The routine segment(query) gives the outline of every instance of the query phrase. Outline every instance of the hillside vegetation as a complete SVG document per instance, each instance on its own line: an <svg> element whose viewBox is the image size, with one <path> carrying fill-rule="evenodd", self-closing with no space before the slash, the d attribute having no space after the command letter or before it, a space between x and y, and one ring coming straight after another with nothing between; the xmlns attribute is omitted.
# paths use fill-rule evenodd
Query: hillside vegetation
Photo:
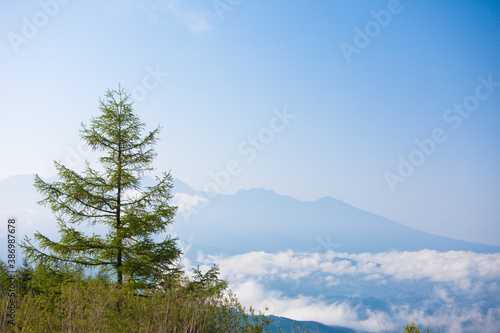
<svg viewBox="0 0 500 333"><path fill-rule="evenodd" d="M262 314L256 315L251 308L248 314L231 292L227 290L227 282L218 279L218 268L215 266L203 274L196 269L193 279L189 279L183 275L166 276L165 284L153 290L143 290L139 293L125 286L112 281L106 275L84 276L82 270L69 267L56 271L42 265L32 268L26 265L16 271L15 279L17 292L9 298L7 292L11 280L4 265L2 264L0 286L0 332L187 332L264 332L266 327L272 321ZM12 313L10 305L13 300L17 308ZM9 315L14 312L14 317Z"/></svg>
<svg viewBox="0 0 500 333"><path fill-rule="evenodd" d="M38 203L50 208L55 218L60 239L55 240L37 231L31 240L27 235L19 245L25 259L22 267L16 269L16 242L17 218L8 219L8 261L0 266L0 328L1 332L204 332L271 332L266 328L273 321L262 313L256 314L252 308L246 311L227 287L227 281L219 279L219 270L215 265L206 272L195 269L190 279L180 266L182 252L177 243L178 239L168 234L168 226L172 224L178 207L170 203L172 197L173 177L167 172L156 178L154 186L141 187L144 175L153 170L152 163L156 156L154 149L161 127L144 133L145 125L133 111L132 97L119 86L118 90L108 90L99 102L100 116L91 120L89 125L82 124L81 135L83 141L94 151L103 153L98 159L100 167L94 170L87 161L82 170L72 170L57 161L53 162L58 175L56 182L47 182L36 174L33 185L44 198ZM106 227L107 232L87 234L78 228L82 225ZM300 331L296 325L292 325L291 331Z"/></svg>

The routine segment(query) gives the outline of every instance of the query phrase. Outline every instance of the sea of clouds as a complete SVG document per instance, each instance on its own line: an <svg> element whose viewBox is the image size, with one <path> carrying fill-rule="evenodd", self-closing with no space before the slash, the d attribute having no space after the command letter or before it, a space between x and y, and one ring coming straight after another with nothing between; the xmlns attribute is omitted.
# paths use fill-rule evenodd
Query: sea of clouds
<svg viewBox="0 0 500 333"><path fill-rule="evenodd" d="M331 251L324 253L298 253L290 251L276 253L254 252L231 256L198 254L198 259L190 261L186 259L185 266L200 264L206 269L213 263L220 265L221 277L228 280L230 288L234 291L243 305L250 306L267 313L299 320L313 320L329 325L344 326L371 332L399 331L414 320L422 327L436 329L440 332L500 332L500 253L486 254L458 251L441 252L430 250L412 252L396 252L350 254Z"/></svg>

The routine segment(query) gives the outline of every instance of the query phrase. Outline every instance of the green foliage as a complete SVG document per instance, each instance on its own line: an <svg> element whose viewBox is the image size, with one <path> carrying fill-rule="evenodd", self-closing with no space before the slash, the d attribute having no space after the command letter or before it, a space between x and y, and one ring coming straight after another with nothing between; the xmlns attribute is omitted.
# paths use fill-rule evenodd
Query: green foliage
<svg viewBox="0 0 500 333"><path fill-rule="evenodd" d="M292 321L292 326L293 324L292 331L293 332L302 332L300 327L297 325L295 321ZM287 332L282 329L280 329L279 333L285 333Z"/></svg>
<svg viewBox="0 0 500 333"><path fill-rule="evenodd" d="M417 326L415 322L412 322L411 326L407 325L406 326L403 332L404 333L421 333L420 329ZM426 332L426 333L430 333L430 329L429 328Z"/></svg>
<svg viewBox="0 0 500 333"><path fill-rule="evenodd" d="M262 314L256 315L253 309L247 313L231 292L226 290L228 283L218 278L218 267L214 266L205 273L196 268L194 277L190 280L184 275L173 277L169 276L164 278L170 280L168 288L148 289L139 294L120 284L108 281L102 276L86 277L81 274L81 270L68 268L56 271L40 264L33 269L28 267L26 284L27 288L24 292L18 294L17 320L15 325L6 324L6 306L9 298L4 295L0 298L0 332L164 332L245 332L252 333L268 331L264 329L272 321ZM23 268L19 268L17 277L21 277Z"/></svg>
<svg viewBox="0 0 500 333"><path fill-rule="evenodd" d="M50 208L56 217L61 237L59 243L37 232L34 236L40 247L35 246L28 237L21 245L27 257L31 262L42 263L47 266L60 267L67 263L99 268L101 273L115 273L118 284L127 283L135 288L154 287L164 272L178 269L177 264L181 251L177 248L176 241L168 236L161 242L157 242L152 238L166 232L168 224L172 223L176 208L168 204L171 198L172 178L169 173L164 173L162 177L157 179L157 185L147 188L137 196L130 196L129 193L140 190L141 180L145 172L152 170L151 163L156 155L153 149L160 127L142 136L142 132L145 126L133 112L129 96L120 87L118 91L107 90L104 100L100 100L101 115L97 118L92 118L89 126L82 125L81 137L94 150L104 152L99 161L104 171L100 172L90 167L88 161L82 174L72 170L59 163L54 162L60 180L49 184L35 174L35 186L44 198L40 203ZM109 232L105 235L87 235L75 228L82 223L107 225Z"/></svg>
<svg viewBox="0 0 500 333"><path fill-rule="evenodd" d="M100 104L101 116L91 119L90 126L83 125L81 132L83 140L94 150L104 152L99 160L102 171L95 170L87 163L81 174L55 162L60 180L49 184L35 174L35 187L44 197L39 203L51 209L57 221L60 240L54 241L38 232L33 236L38 246L27 237L21 245L26 259L15 273L16 324L8 324L9 307L14 301L14 297L5 291L13 285L4 263L0 263L0 332L227 332L262 333L272 320L251 308L247 312L232 292L227 290L227 281L219 279L219 268L215 265L204 273L198 268L194 269L193 278L189 279L178 264L181 251L177 248L176 241L168 236L158 243L153 239L166 232L168 224L172 223L176 208L168 204L171 198L172 176L165 172L155 186L148 187L136 196L127 195L141 188L141 180L145 172L152 170L151 164L155 156L153 146L157 139L159 127L143 136L144 125L132 111L130 97L120 87L118 91L108 90ZM105 235L88 235L75 228L82 223L105 225L109 229ZM91 275L84 275L89 268L93 271Z"/></svg>

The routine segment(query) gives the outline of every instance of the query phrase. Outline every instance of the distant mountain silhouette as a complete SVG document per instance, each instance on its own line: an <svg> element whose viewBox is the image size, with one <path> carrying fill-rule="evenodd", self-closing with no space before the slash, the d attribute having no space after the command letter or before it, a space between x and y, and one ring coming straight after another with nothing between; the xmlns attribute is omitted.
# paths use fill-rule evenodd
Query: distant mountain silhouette
<svg viewBox="0 0 500 333"><path fill-rule="evenodd" d="M274 316L269 316L274 322L267 328L272 332L282 329L286 332L291 332L295 327L295 325L300 327L300 329L306 332L325 333L363 333L362 331L358 331L348 328L336 326L328 326L317 322L309 321L295 321L287 318Z"/></svg>
<svg viewBox="0 0 500 333"><path fill-rule="evenodd" d="M313 201L305 202L264 189L240 190L232 195L217 195L205 206L182 212L177 215L174 231L183 239L189 239L193 249L211 253L233 254L254 251L276 252L291 249L295 251L322 252L329 250L352 253L371 252L382 252L394 250L405 251L415 251L426 249L441 251L457 250L484 253L500 252L500 247L464 241L436 235L414 229L374 214L356 208L338 200L328 197ZM188 194L204 197L205 194L192 190L185 184L176 180L178 187L174 192L181 193L186 189Z"/></svg>
<svg viewBox="0 0 500 333"><path fill-rule="evenodd" d="M204 204L193 209L180 209L171 230L186 244L191 246L190 253L194 254L199 250L208 253L238 254L253 251L277 252L289 249L299 252L323 252L329 250L352 253L369 252L381 252L394 250L405 251L415 251L423 249L431 249L439 251L459 250L486 253L500 252L500 247L464 241L436 235L414 229L371 213L356 208L338 200L328 197L313 201L302 201L264 189L242 190L232 195L220 195L206 194L195 190L176 178L173 193L179 196L198 197ZM41 198L34 188L32 175L22 175L0 180L0 213L4 216L17 216L20 222L20 233L30 236L35 230L52 235L57 235L55 220L50 211L36 203ZM155 184L153 178L145 177L143 186Z"/></svg>

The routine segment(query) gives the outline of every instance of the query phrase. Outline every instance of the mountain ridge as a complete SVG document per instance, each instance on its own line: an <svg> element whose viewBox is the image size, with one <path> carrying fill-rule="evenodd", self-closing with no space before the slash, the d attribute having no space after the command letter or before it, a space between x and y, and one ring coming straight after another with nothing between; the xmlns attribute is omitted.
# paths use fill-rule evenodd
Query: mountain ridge
<svg viewBox="0 0 500 333"><path fill-rule="evenodd" d="M256 189L241 190L231 195L204 195L211 202L193 208L193 212L180 214L176 230L180 236L193 236L194 242L207 247L216 248L222 243L236 243L240 245L227 250L230 255L253 250L262 250L270 252L284 251L290 248L295 251L324 251L331 250L357 253L361 252L416 251L424 249L433 249L439 251L451 251L449 250L495 253L500 251L500 247L441 236L415 229L366 211L357 208L333 197L325 197L312 201L301 201L290 196L278 194L271 190L260 188ZM187 231L186 225L191 226L192 232ZM204 196L202 191L196 194Z"/></svg>
<svg viewBox="0 0 500 333"><path fill-rule="evenodd" d="M334 250L338 252L347 252L358 253L362 252L415 251L423 249L433 249L439 251L470 251L484 253L493 253L500 252L500 247L441 236L415 229L358 208L332 197L323 197L313 201L304 201L263 188L242 189L231 195L205 193L194 189L176 177L174 181L173 195L186 193L190 196L197 196L205 199L201 205L195 205L177 214L172 230L181 240L188 239L195 250L216 249L223 253L234 254L255 251L279 252L290 249L301 252ZM33 186L33 175L15 175L0 180L0 210L9 215L28 214L30 219L36 219L37 225L49 223L50 211L36 204L41 198ZM154 184L154 178L144 177L143 186L150 186ZM36 210L44 209L43 214L27 213L27 210ZM56 177L51 177L46 180L53 181Z"/></svg>

